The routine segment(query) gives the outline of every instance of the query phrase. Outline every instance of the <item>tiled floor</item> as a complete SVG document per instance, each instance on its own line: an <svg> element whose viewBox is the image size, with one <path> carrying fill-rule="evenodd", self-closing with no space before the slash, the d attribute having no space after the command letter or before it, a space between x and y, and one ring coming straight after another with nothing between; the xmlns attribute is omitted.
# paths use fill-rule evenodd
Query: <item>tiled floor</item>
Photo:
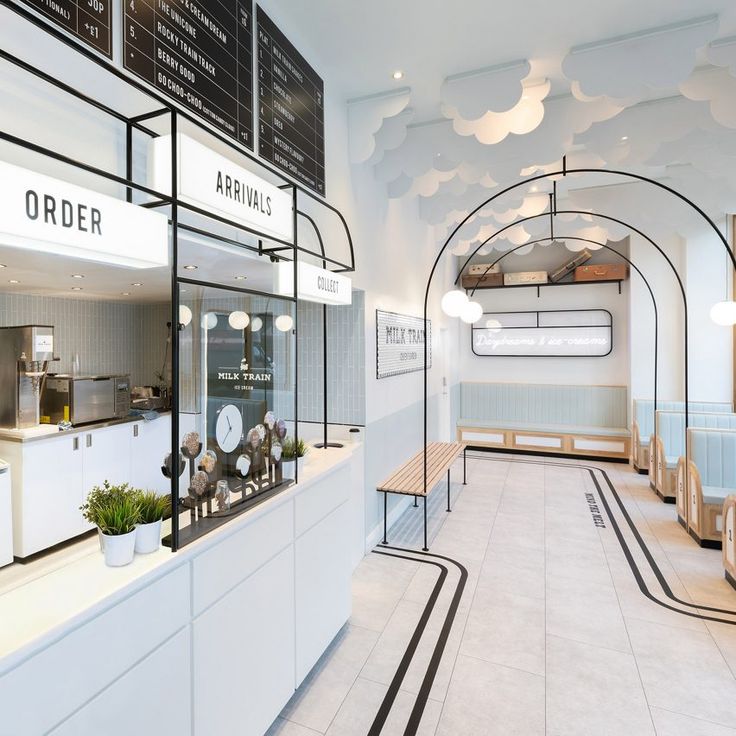
<svg viewBox="0 0 736 736"><path fill-rule="evenodd" d="M603 512L606 528L596 528L585 494L591 492L600 507L602 501L588 473L565 462L481 455L468 461L468 486L455 483L453 513L444 513L439 488L430 503L431 554L449 556L468 569L468 580L416 731L407 727L460 576L457 566L409 552L410 561L371 553L354 572L353 617L274 724L268 736L362 736L369 734L437 579L439 570L427 560L447 564L448 575L382 728L371 733L452 736L524 735L579 736L723 736L736 733L736 625L706 621L677 612L681 609L736 621L736 617L689 608L668 600L607 488L603 488L614 518ZM648 486L648 479L623 466L603 464L674 595L685 601L736 611L736 593L723 579L720 551L699 549L676 523L674 507L661 503ZM410 508L390 533L391 545L419 551L421 509ZM672 611L643 596L611 523L616 520L644 583L657 599L678 610Z"/></svg>

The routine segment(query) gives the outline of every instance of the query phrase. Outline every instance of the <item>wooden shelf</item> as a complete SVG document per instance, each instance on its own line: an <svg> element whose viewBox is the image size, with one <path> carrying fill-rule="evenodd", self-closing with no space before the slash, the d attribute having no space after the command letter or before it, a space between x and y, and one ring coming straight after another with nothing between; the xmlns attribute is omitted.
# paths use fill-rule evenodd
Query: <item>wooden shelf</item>
<svg viewBox="0 0 736 736"><path fill-rule="evenodd" d="M474 291L491 290L499 290L525 288L536 288L538 291L543 288L569 286L585 286L605 284L618 284L619 293L621 293L622 284L625 279L612 279L610 280L588 281L564 281L558 282L519 284L495 286L479 286L474 288L465 288L466 293Z"/></svg>

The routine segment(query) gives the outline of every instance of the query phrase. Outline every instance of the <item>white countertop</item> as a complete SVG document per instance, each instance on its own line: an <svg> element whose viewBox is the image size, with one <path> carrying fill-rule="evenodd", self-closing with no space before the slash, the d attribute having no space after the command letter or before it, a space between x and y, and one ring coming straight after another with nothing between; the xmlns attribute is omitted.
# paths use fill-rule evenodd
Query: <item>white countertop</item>
<svg viewBox="0 0 736 736"><path fill-rule="evenodd" d="M136 555L133 563L123 568L110 568L105 565L96 536L88 538L25 565L14 564L0 571L0 675L93 616L151 581L168 573L197 554L253 522L275 508L307 490L323 476L348 463L359 444L347 444L344 448L312 449L308 456L299 483L243 513L211 533L197 540L176 553L164 548L150 555Z"/></svg>

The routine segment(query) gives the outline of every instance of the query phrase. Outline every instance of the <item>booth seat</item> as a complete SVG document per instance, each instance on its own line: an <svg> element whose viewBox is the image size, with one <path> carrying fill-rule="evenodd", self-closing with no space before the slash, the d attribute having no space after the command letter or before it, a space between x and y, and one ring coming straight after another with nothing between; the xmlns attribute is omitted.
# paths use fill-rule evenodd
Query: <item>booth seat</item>
<svg viewBox="0 0 736 736"><path fill-rule="evenodd" d="M724 503L723 510L723 527L722 538L723 560L725 576L729 583L736 588L736 495L731 494L727 497Z"/></svg>
<svg viewBox="0 0 736 736"><path fill-rule="evenodd" d="M473 446L532 452L601 457L628 460L630 451L630 431L627 427L627 387L462 382L461 388L460 418L457 423L457 441Z"/></svg>
<svg viewBox="0 0 736 736"><path fill-rule="evenodd" d="M634 468L641 473L647 473L650 469L650 449L651 439L655 429L655 405L653 400L647 399L634 399L632 409L632 441L633 451L632 455ZM695 413L733 413L733 404L726 402L696 402L690 401L689 410ZM685 405L684 401L662 401L658 400L656 408L662 411L684 411Z"/></svg>
<svg viewBox="0 0 736 736"><path fill-rule="evenodd" d="M655 420L656 434L652 441L655 466L654 479L650 478L650 484L661 498L667 503L676 503L678 491L678 475L681 479L684 475L683 468L677 468L685 462L680 460L686 456L685 437L685 412L657 411ZM712 413L689 413L689 426L694 428L713 429L736 429L736 414Z"/></svg>
<svg viewBox="0 0 736 736"><path fill-rule="evenodd" d="M687 502L684 509L677 508L681 523L685 521L689 534L702 546L721 548L723 534L727 526L724 522L725 504L728 497L736 492L736 431L690 428L687 434L688 453L687 457L688 471L685 481ZM683 510L687 516L683 519L680 515ZM731 521L731 534L733 537L733 521Z"/></svg>

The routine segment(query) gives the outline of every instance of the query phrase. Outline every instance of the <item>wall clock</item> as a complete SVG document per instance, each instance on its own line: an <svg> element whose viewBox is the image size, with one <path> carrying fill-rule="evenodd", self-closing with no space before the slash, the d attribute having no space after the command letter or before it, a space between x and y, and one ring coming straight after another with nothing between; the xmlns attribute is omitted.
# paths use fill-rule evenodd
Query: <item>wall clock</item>
<svg viewBox="0 0 736 736"><path fill-rule="evenodd" d="M215 435L217 443L221 451L225 453L231 453L239 446L242 439L243 425L242 417L238 408L232 404L226 404L219 411L216 423Z"/></svg>

